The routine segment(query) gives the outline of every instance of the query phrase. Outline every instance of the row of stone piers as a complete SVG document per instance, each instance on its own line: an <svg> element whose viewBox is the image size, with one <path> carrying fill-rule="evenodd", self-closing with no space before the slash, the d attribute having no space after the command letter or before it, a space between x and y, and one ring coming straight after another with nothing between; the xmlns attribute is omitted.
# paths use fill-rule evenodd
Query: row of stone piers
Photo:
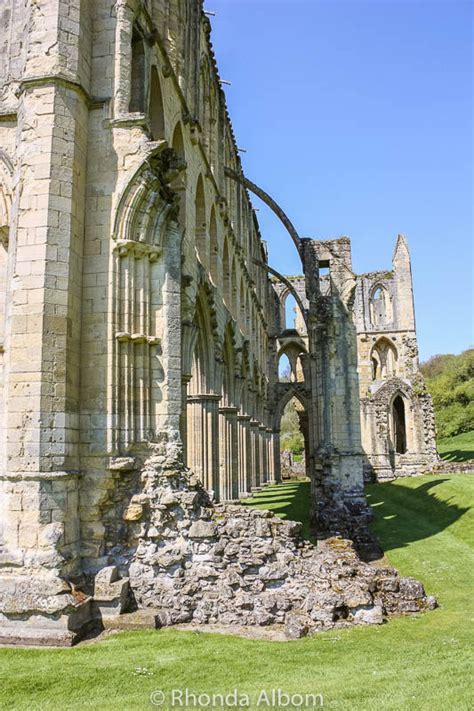
<svg viewBox="0 0 474 711"><path fill-rule="evenodd" d="M213 492L216 500L221 501L235 500L247 495L263 486L279 480L279 433L249 415L241 413L237 407L220 405L220 396L211 394L201 394L187 396L186 419L186 464L199 478L206 489Z"/></svg>

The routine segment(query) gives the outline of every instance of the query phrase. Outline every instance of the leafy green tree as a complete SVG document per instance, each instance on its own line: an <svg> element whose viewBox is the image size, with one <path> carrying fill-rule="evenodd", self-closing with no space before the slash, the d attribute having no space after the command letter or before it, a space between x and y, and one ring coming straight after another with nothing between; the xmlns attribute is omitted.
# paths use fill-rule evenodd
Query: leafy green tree
<svg viewBox="0 0 474 711"><path fill-rule="evenodd" d="M427 386L433 400L438 437L443 438L449 437L474 430L474 349L469 349L457 356L448 354L434 356L420 366L426 380Z"/></svg>

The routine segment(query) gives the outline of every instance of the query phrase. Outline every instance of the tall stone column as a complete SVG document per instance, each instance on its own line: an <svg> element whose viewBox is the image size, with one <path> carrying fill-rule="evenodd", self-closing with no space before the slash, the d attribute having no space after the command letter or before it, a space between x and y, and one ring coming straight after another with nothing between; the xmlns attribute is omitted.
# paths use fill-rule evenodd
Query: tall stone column
<svg viewBox="0 0 474 711"><path fill-rule="evenodd" d="M308 414L304 411L298 411L298 415L300 430L303 435L304 442L305 460L305 472L307 477L310 477L311 470L310 469L310 450L309 429Z"/></svg>
<svg viewBox="0 0 474 711"><path fill-rule="evenodd" d="M271 428L267 428L267 452L268 474L268 484L275 484L274 464L273 447L274 449L273 436L273 432Z"/></svg>
<svg viewBox="0 0 474 711"><path fill-rule="evenodd" d="M261 481L261 485L265 485L268 481L268 472L267 449L267 442L266 427L260 424L259 429L260 455L260 463Z"/></svg>
<svg viewBox="0 0 474 711"><path fill-rule="evenodd" d="M244 415L238 415L239 443L239 497L247 494L250 490L250 479L249 460L251 460L250 452L251 448L250 435L250 416Z"/></svg>
<svg viewBox="0 0 474 711"><path fill-rule="evenodd" d="M200 479L207 490L214 492L217 498L219 491L218 460L218 401L221 397L213 394L189 395L187 401L188 420L187 429L187 464Z"/></svg>
<svg viewBox="0 0 474 711"><path fill-rule="evenodd" d="M250 425L252 440L252 456L253 460L252 475L252 489L260 487L260 473L261 469L260 464L260 453L259 430L259 422L256 420L251 420Z"/></svg>
<svg viewBox="0 0 474 711"><path fill-rule="evenodd" d="M281 482L281 466L280 443L280 430L274 430L273 432L272 439L273 445L272 449L273 465L274 478L276 483Z"/></svg>
<svg viewBox="0 0 474 711"><path fill-rule="evenodd" d="M221 501L234 499L238 499L238 463L237 408L228 406L221 406L219 409L219 458L220 480L220 488L219 497Z"/></svg>

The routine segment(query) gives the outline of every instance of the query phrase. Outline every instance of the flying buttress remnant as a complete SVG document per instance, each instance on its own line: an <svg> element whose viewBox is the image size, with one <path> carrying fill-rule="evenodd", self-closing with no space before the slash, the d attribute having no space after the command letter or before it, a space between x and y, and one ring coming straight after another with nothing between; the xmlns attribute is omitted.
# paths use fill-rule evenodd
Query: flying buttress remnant
<svg viewBox="0 0 474 711"><path fill-rule="evenodd" d="M292 240L296 247L301 259L301 240L293 224L281 207L272 199L270 195L247 178L242 173L238 173L226 167L224 169L225 175L239 183L256 195L276 214L288 232ZM256 264L266 268L268 272L285 284L294 297L300 309L307 326L307 311L304 306L299 295L289 280L268 265L254 260Z"/></svg>
<svg viewBox="0 0 474 711"><path fill-rule="evenodd" d="M265 269L274 276L286 286L295 299L297 304L300 309L301 313L306 325L308 328L308 315L307 310L304 306L303 302L297 291L289 280L289 279L284 276L276 270L268 265L258 260L253 260L255 264Z"/></svg>
<svg viewBox="0 0 474 711"><path fill-rule="evenodd" d="M241 184L256 195L275 213L287 230L301 257L301 240L294 226L286 214L274 200L263 190L247 178L242 173L238 173L226 167L224 170L226 176Z"/></svg>

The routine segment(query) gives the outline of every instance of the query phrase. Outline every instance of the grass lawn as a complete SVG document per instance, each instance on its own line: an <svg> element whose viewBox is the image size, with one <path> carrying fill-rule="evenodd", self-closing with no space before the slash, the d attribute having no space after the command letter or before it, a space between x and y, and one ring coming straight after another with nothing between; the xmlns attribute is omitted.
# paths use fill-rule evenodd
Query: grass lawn
<svg viewBox="0 0 474 711"><path fill-rule="evenodd" d="M471 459L474 459L474 431L470 431L453 437L439 440L437 444L439 453L442 459L455 462L460 462Z"/></svg>
<svg viewBox="0 0 474 711"><path fill-rule="evenodd" d="M233 637L171 630L123 633L100 642L69 649L0 649L0 709L93 709L153 709L149 699L151 691L187 688L198 693L227 692L235 688L255 699L261 689L279 688L287 692L323 694L324 708L350 710L407 709L433 711L460 711L474 708L470 691L472 620L472 519L466 509L473 496L474 479L467 474L450 477L427 476L369 487L368 495L377 517L374 526L391 562L403 573L421 578L428 592L437 594L441 608L423 615L396 619L381 627L360 627L287 643L253 641ZM281 517L306 519L309 490L308 482L282 484L259 493L253 504L275 510ZM137 667L148 668L148 673L137 673ZM173 708L167 701L161 708Z"/></svg>

